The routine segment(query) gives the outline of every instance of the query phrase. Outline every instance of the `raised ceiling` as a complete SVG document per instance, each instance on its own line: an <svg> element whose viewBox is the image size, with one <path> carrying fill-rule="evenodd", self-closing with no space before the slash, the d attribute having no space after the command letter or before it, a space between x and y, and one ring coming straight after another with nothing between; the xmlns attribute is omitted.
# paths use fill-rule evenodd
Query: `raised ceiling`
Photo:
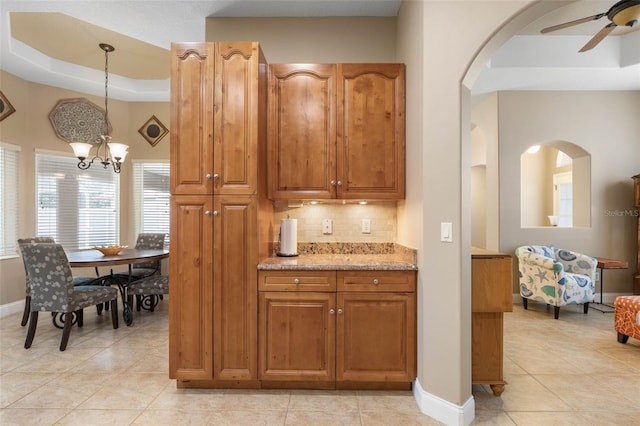
<svg viewBox="0 0 640 426"><path fill-rule="evenodd" d="M169 97L169 50L171 41L204 41L205 17L348 16L396 16L402 0L262 0L164 1L132 0L124 2L98 1L3 1L0 19L0 68L31 81L98 95L104 90L104 54L97 46L101 42L112 44L117 50L109 55L110 95L118 99L133 101L166 101ZM502 47L487 66L474 87L474 94L500 90L640 90L640 32L618 27L601 45L589 52L578 54L577 50L607 23L605 18L545 35L539 33L541 28L606 11L615 1L559 1L566 5L532 23Z"/></svg>

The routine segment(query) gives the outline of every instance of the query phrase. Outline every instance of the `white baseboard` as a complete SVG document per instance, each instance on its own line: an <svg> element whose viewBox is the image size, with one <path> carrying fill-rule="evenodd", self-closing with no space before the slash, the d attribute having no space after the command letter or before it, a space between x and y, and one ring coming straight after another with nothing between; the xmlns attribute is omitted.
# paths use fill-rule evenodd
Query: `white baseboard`
<svg viewBox="0 0 640 426"><path fill-rule="evenodd" d="M417 378L413 385L413 393L421 412L447 425L464 426L469 426L475 417L475 402L473 396L470 396L468 400L461 406L459 406L427 392L422 388Z"/></svg>
<svg viewBox="0 0 640 426"><path fill-rule="evenodd" d="M12 314L17 313L23 312L24 308L24 299L22 300L2 305L0 305L0 318L2 318Z"/></svg>

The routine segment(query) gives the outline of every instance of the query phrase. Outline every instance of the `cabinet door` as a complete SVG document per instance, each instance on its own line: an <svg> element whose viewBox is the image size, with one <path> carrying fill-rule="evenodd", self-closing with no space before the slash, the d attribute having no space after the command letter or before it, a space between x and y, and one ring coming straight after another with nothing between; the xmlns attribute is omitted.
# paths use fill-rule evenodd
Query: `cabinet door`
<svg viewBox="0 0 640 426"><path fill-rule="evenodd" d="M213 123L214 91L214 43L174 43L171 47L171 70L170 159L171 165L170 188L172 194L184 194L201 195L213 193Z"/></svg>
<svg viewBox="0 0 640 426"><path fill-rule="evenodd" d="M335 347L335 293L298 292L259 292L260 350L260 379L280 381L333 381L335 377L334 351Z"/></svg>
<svg viewBox="0 0 640 426"><path fill-rule="evenodd" d="M214 351L214 379L219 380L248 380L257 378L257 244L256 237L257 203L254 197L244 196L214 196L214 203L214 293L213 297L214 327L213 347Z"/></svg>
<svg viewBox="0 0 640 426"><path fill-rule="evenodd" d="M337 139L337 175L342 184L338 188L337 198L358 199L403 199L405 195L405 70L404 64L338 64Z"/></svg>
<svg viewBox="0 0 640 426"><path fill-rule="evenodd" d="M170 378L190 380L213 378L212 339L213 332L212 311L212 286L213 282L212 251L213 237L212 196L171 196L171 236L169 319L169 338Z"/></svg>
<svg viewBox="0 0 640 426"><path fill-rule="evenodd" d="M269 132L268 137L269 175L269 197L276 199L319 199L336 198L336 189L335 149L336 144L335 129L335 83L336 67L331 64L271 64L270 68L269 83Z"/></svg>
<svg viewBox="0 0 640 426"><path fill-rule="evenodd" d="M415 293L338 293L337 310L336 367L336 381L383 382L410 382L415 379L416 363L416 334Z"/></svg>
<svg viewBox="0 0 640 426"><path fill-rule="evenodd" d="M215 63L216 78L214 124L214 164L213 173L215 194L251 195L256 193L258 165L259 109L259 84L266 84L266 78L261 80L259 76L260 51L257 43L247 42L220 42L217 47L216 64Z"/></svg>

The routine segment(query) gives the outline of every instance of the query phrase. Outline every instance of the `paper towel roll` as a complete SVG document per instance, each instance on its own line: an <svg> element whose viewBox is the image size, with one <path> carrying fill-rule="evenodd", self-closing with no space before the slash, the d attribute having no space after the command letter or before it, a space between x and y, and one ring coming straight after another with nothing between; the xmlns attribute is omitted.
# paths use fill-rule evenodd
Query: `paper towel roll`
<svg viewBox="0 0 640 426"><path fill-rule="evenodd" d="M297 256L297 219L282 219L281 223L280 236L280 251L276 254L283 256Z"/></svg>

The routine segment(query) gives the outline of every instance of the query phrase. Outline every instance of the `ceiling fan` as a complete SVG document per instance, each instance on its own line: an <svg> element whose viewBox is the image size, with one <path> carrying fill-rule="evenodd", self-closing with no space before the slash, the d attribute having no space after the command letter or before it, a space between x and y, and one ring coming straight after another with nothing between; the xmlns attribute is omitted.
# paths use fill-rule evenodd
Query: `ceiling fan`
<svg viewBox="0 0 640 426"><path fill-rule="evenodd" d="M605 16L612 22L604 27L590 40L578 52L584 52L593 48L618 26L625 26L632 27L636 25L640 22L640 0L621 0L616 3L606 12L556 25L542 29L540 33L546 33L588 22L598 20Z"/></svg>

